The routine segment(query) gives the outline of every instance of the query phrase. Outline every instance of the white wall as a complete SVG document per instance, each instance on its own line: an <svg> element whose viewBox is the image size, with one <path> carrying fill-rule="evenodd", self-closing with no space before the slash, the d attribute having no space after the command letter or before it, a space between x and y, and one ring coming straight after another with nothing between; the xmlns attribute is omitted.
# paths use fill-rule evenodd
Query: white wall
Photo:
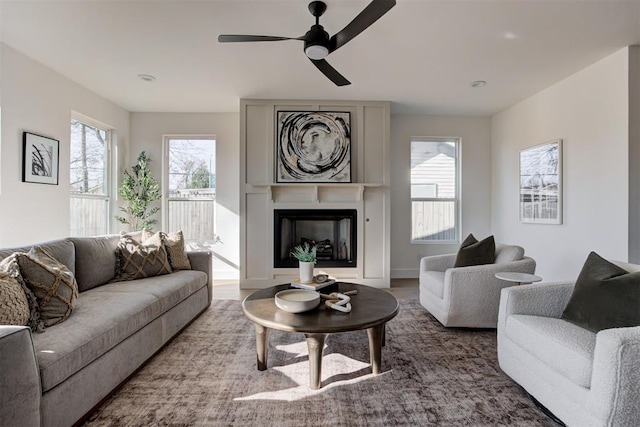
<svg viewBox="0 0 640 427"><path fill-rule="evenodd" d="M492 117L492 153L493 179L492 228L498 241L506 241L522 245L537 262L537 274L542 276L544 281L575 279L590 251L595 251L605 258L626 260L628 255L628 149L629 112L628 107L628 49L625 48L526 100ZM563 138L563 197L564 221L562 225L521 224L519 220L518 201L518 162L519 150L556 139Z"/></svg>
<svg viewBox="0 0 640 427"><path fill-rule="evenodd" d="M214 279L238 278L239 260L239 114L235 113L131 113L131 150L125 167L132 166L139 153L144 150L152 159L152 172L160 180L162 176L162 153L163 135L178 134L184 135L195 134L208 134L215 135L216 141L216 220L215 229L223 243L214 245Z"/></svg>
<svg viewBox="0 0 640 427"><path fill-rule="evenodd" d="M0 42L2 86L1 111L0 204L0 247L26 245L69 235L69 188L70 128L71 112L75 111L113 127L114 147L119 146L120 160L124 158L129 132L129 113L125 110ZM60 140L59 185L47 185L22 182L22 136L23 130Z"/></svg>
<svg viewBox="0 0 640 427"><path fill-rule="evenodd" d="M411 244L410 157L410 143L412 137L424 136L461 137L462 182L461 193L462 216L461 233L463 238L471 232L479 239L491 235L491 119L487 117L453 117L402 115L391 115L391 272L393 278L418 277L419 259L423 256L457 252L459 244Z"/></svg>

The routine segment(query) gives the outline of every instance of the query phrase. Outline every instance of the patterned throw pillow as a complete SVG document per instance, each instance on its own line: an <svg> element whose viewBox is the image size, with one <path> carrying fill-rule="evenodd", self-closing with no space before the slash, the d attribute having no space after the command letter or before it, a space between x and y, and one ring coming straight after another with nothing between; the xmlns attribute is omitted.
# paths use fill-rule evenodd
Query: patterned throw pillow
<svg viewBox="0 0 640 427"><path fill-rule="evenodd" d="M27 253L17 253L17 260L20 270L20 274L26 285L33 293L37 300L40 317L46 327L52 326L67 319L73 310L75 302L78 297L78 287L74 275L67 267L41 248L36 246Z"/></svg>
<svg viewBox="0 0 640 427"><path fill-rule="evenodd" d="M27 287L20 273L20 269L18 263L18 255L26 255L26 253L16 252L0 261L0 270L17 280L20 285L28 303L29 315L27 326L34 332L43 332L46 327L41 319L37 299L33 292Z"/></svg>
<svg viewBox="0 0 640 427"><path fill-rule="evenodd" d="M169 261L173 270L191 270L191 265L187 255L185 252L185 244L182 230L171 233L161 233L162 238L168 253Z"/></svg>
<svg viewBox="0 0 640 427"><path fill-rule="evenodd" d="M172 270L168 260L167 251L163 243L160 233L159 232L146 239L141 243L136 241L134 238L127 234L123 234L120 239L117 250L118 265L115 278L111 281L124 281L156 276L171 273Z"/></svg>
<svg viewBox="0 0 640 427"><path fill-rule="evenodd" d="M16 325L23 326L28 324L29 318L29 305L25 294L18 280L5 272L0 272L0 324L11 325Z"/></svg>

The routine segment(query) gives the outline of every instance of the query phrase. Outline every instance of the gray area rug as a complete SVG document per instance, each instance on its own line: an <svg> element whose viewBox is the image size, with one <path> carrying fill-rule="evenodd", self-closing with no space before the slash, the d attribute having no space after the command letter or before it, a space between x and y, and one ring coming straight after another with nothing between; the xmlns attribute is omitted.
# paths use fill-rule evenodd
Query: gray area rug
<svg viewBox="0 0 640 427"><path fill-rule="evenodd" d="M373 377L370 370L367 335L364 331L330 335L324 350L321 390L308 389L308 363L306 343L302 334L291 334L275 331L270 334L268 371L256 371L254 325L243 316L239 301L214 301L211 307L167 346L102 406L87 422L88 426L375 426L556 426L553 422L537 409L522 390L499 369L496 352L496 333L492 330L445 329L415 300L400 300L400 314L388 324L381 374Z"/></svg>

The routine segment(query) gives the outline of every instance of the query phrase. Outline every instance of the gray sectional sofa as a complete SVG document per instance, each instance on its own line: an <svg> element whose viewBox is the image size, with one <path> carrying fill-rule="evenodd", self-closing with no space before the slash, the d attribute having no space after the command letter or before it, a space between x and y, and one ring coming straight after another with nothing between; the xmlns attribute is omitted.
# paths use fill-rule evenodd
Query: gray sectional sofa
<svg viewBox="0 0 640 427"><path fill-rule="evenodd" d="M123 282L108 283L114 275L116 260L115 252L120 235L98 236L100 237L69 238L38 244L73 272L78 283L79 295L74 311L68 319L61 323L47 328L44 333L33 333L26 327L0 325L0 426L70 426L79 421L187 325L210 305L212 296L211 270L212 258L210 252L187 252L192 268L165 275ZM0 249L0 261L16 251L27 251L31 248Z"/></svg>

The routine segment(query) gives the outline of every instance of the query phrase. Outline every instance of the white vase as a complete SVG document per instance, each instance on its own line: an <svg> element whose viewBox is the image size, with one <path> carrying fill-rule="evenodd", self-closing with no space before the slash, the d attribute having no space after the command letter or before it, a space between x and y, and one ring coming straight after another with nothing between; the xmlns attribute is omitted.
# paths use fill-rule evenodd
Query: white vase
<svg viewBox="0 0 640 427"><path fill-rule="evenodd" d="M300 281L303 283L311 283L313 280L314 264L316 263L311 262L307 262L299 261L299 267Z"/></svg>

